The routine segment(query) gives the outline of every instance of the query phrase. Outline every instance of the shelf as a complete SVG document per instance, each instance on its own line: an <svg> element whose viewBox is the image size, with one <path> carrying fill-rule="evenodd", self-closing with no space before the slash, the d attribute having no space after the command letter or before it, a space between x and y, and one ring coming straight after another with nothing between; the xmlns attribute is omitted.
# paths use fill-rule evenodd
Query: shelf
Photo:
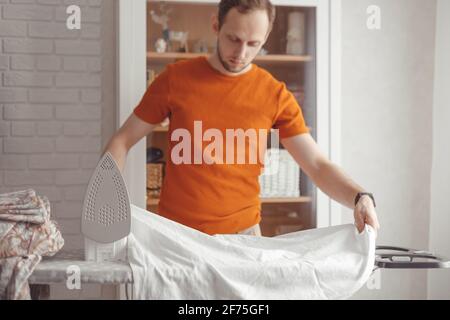
<svg viewBox="0 0 450 320"><path fill-rule="evenodd" d="M300 197L290 197L282 198L284 197L274 198L261 198L261 203L271 204L274 203L303 203L312 202L311 197L308 197L302 196ZM147 205L156 205L159 203L159 199L155 199L151 198L152 199L147 199Z"/></svg>
<svg viewBox="0 0 450 320"><path fill-rule="evenodd" d="M259 62L305 62L312 61L312 57L307 55L287 55L281 54L279 55L273 54L269 55L257 56L256 57L254 61Z"/></svg>
<svg viewBox="0 0 450 320"><path fill-rule="evenodd" d="M259 55L255 57L254 62L259 63L257 62L265 63L263 62L277 63L281 63L285 64L288 63L292 63L305 62L312 61L312 57L308 55L296 55L274 54L269 54L267 55ZM189 59L198 57L203 56L207 56L210 54L200 53L182 53L172 52L162 53L152 52L148 52L147 57L151 62L162 63L168 63L173 60L182 59Z"/></svg>
<svg viewBox="0 0 450 320"><path fill-rule="evenodd" d="M303 203L310 202L312 201L311 197L301 196L299 197L287 197L267 198L261 198L261 202L264 204L265 203Z"/></svg>

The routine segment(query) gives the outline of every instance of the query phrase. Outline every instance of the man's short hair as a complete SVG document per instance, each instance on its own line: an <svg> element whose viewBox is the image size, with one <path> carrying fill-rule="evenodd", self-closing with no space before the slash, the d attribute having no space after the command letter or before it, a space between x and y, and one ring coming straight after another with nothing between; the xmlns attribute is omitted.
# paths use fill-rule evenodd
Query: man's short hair
<svg viewBox="0 0 450 320"><path fill-rule="evenodd" d="M269 20L269 32L271 31L275 18L276 12L275 8L269 0L221 0L219 4L219 11L218 15L219 29L221 28L225 20L227 14L232 8L236 7L239 12L244 14L250 12L254 10L266 10Z"/></svg>

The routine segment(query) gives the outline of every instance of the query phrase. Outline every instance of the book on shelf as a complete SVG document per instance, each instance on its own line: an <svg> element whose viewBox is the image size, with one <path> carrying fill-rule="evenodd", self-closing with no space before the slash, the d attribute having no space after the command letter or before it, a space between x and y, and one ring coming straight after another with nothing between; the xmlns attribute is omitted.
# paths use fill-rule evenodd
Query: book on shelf
<svg viewBox="0 0 450 320"><path fill-rule="evenodd" d="M265 157L265 165L263 173L259 176L260 192L260 198L281 197L300 197L300 169L298 165L286 149L267 149Z"/></svg>

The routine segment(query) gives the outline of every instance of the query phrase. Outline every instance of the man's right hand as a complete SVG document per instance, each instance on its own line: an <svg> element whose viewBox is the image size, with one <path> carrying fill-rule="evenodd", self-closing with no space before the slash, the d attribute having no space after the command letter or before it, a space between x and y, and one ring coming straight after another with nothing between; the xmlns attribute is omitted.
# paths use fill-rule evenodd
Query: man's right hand
<svg viewBox="0 0 450 320"><path fill-rule="evenodd" d="M113 157L116 161L122 174L124 169L127 154L130 149L141 139L151 133L155 125L146 122L137 117L133 112L129 117L116 133L113 136L108 143L103 152L102 155L108 151L110 152Z"/></svg>

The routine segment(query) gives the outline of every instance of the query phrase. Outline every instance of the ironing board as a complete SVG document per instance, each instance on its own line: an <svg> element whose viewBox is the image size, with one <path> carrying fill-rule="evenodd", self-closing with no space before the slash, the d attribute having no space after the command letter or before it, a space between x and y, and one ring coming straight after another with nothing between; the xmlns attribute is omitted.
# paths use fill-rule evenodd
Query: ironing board
<svg viewBox="0 0 450 320"><path fill-rule="evenodd" d="M105 261L101 262L89 261L84 260L84 250L72 250L70 251L62 251L51 257L43 257L41 262L37 266L28 280L30 287L32 299L48 299L50 291L49 284L66 283L68 276L67 270L70 266L77 265L80 269L80 277L81 283L112 284L114 285L129 284L133 283L132 270L128 263L119 261Z"/></svg>
<svg viewBox="0 0 450 320"><path fill-rule="evenodd" d="M84 250L59 251L54 257L43 257L42 261L37 265L34 271L28 280L30 286L32 299L48 299L50 292L49 288L50 284L65 283L68 276L67 271L69 266L76 265L80 268L80 277L81 283L111 284L115 285L128 284L133 284L133 279L132 270L128 263L120 261L105 261L101 262L89 261L84 260ZM428 252L398 247L386 246L377 246L374 270L380 268L386 269L393 268L409 269L420 268L450 268L450 261L447 259Z"/></svg>

